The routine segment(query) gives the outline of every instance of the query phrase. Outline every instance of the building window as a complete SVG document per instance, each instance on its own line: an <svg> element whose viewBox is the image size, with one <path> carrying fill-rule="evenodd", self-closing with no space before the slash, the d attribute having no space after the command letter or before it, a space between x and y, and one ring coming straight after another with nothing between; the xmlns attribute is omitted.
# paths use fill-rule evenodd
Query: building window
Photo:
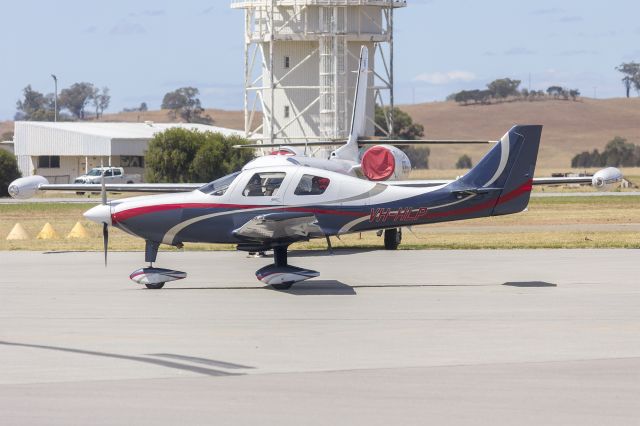
<svg viewBox="0 0 640 426"><path fill-rule="evenodd" d="M290 58L289 56L285 56L284 59L284 68L286 69L290 68Z"/></svg>
<svg viewBox="0 0 640 426"><path fill-rule="evenodd" d="M289 118L290 116L290 108L289 106L285 106L284 109L284 118Z"/></svg>
<svg viewBox="0 0 640 426"><path fill-rule="evenodd" d="M144 157L142 156L121 156L120 159L120 167L140 168L144 167Z"/></svg>
<svg viewBox="0 0 640 426"><path fill-rule="evenodd" d="M60 157L58 156L39 156L38 159L38 168L60 168Z"/></svg>

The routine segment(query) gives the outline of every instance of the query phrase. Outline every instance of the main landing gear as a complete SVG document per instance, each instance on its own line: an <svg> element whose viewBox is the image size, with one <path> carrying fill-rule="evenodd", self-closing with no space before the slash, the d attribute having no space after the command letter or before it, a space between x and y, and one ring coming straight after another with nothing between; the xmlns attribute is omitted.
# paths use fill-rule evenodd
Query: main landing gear
<svg viewBox="0 0 640 426"><path fill-rule="evenodd" d="M384 246L386 250L397 250L402 240L402 228L397 228L395 229L388 229L384 231Z"/></svg>
<svg viewBox="0 0 640 426"><path fill-rule="evenodd" d="M139 284L143 284L149 289L162 289L166 282L174 281L186 278L187 274L184 272L153 267L153 264L156 260L159 247L159 243L147 240L145 247L145 261L149 263L149 267L136 270L130 275L130 279Z"/></svg>
<svg viewBox="0 0 640 426"><path fill-rule="evenodd" d="M288 290L295 283L319 276L319 272L288 265L287 258L287 254L288 246L284 245L274 247L274 264L266 266L256 271L256 277L262 282L273 287L275 290Z"/></svg>

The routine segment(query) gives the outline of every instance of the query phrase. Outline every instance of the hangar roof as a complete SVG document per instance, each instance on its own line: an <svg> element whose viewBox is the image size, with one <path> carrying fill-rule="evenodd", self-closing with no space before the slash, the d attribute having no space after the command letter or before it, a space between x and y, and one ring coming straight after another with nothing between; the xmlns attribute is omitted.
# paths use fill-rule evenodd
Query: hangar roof
<svg viewBox="0 0 640 426"><path fill-rule="evenodd" d="M227 135L243 135L242 131L208 125L191 123L165 123L143 122L136 123L126 122L17 122L16 125L25 124L32 126L85 134L94 136L105 137L112 139L150 139L157 133L172 128L181 128L193 130L217 132Z"/></svg>
<svg viewBox="0 0 640 426"><path fill-rule="evenodd" d="M20 121L15 123L15 147L16 155L27 155L31 156L46 155L80 156L138 155L143 155L148 142L157 133L173 128L180 128L216 132L226 135L245 136L243 131L200 124L186 123L155 123L151 122L137 123L130 123L118 122L112 123L90 122L30 122Z"/></svg>

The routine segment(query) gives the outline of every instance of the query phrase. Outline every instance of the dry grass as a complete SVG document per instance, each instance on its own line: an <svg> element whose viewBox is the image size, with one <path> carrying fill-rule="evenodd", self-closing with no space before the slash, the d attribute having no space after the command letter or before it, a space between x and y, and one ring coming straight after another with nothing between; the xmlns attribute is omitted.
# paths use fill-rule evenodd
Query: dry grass
<svg viewBox="0 0 640 426"><path fill-rule="evenodd" d="M14 126L13 121L0 121L0 136L7 132L11 132L14 130Z"/></svg>
<svg viewBox="0 0 640 426"><path fill-rule="evenodd" d="M111 114L105 114L99 121L112 122L137 122L152 121L160 123L168 123L180 121L173 118L169 110L155 110L157 111L137 112L123 112ZM244 113L241 111L233 111L214 109L206 109L202 116L210 116L213 120L213 126L244 130ZM261 117L257 116L254 120L256 124L261 121Z"/></svg>
<svg viewBox="0 0 640 426"><path fill-rule="evenodd" d="M564 169L569 167L571 158L576 154L584 150L601 149L616 135L624 137L633 143L640 144L640 98L618 98L599 100L582 98L579 102L565 101L515 102L492 105L477 105L461 106L453 102L442 102L399 106L412 116L414 120L424 125L427 138L479 138L496 139L502 136L508 128L515 124L543 124L544 128L539 163L542 168ZM433 147L430 162L432 168L446 169L452 167L460 155L468 153L476 163L487 149L483 146L461 146Z"/></svg>
<svg viewBox="0 0 640 426"><path fill-rule="evenodd" d="M402 248L407 249L418 249L460 248L469 249L492 248L640 248L640 234L625 230L610 230L607 226L640 225L640 197L605 197L599 198L565 197L556 198L533 199L527 212L516 215L478 219L460 222L452 222L416 227L411 232L405 231ZM18 205L0 205L0 215L3 219L0 225L0 250L25 250L48 251L73 250L102 250L101 226L85 221L82 217L83 212L94 204L23 204ZM363 247L381 247L383 243L373 232L333 238L334 246L338 248ZM143 250L143 241L112 228L109 249L116 251ZM26 241L8 241L4 239L16 222L20 222L33 239ZM92 238L85 240L68 240L64 238L78 220L87 228ZM50 222L62 238L54 240L38 240L34 238L46 222ZM235 248L230 245L187 244L187 250L226 250ZM316 249L325 248L324 240L315 240L308 243L295 244L295 248Z"/></svg>

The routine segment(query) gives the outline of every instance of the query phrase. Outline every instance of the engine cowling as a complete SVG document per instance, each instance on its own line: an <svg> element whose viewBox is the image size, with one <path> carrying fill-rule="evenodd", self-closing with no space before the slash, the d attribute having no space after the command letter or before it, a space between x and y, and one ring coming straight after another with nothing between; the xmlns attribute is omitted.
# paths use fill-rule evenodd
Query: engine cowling
<svg viewBox="0 0 640 426"><path fill-rule="evenodd" d="M608 191L616 188L622 181L623 177L622 172L618 169L614 167L609 167L599 171L593 175L592 180L592 186L602 191Z"/></svg>
<svg viewBox="0 0 640 426"><path fill-rule="evenodd" d="M388 145L376 145L367 150L363 155L361 161L361 168L364 175L371 181L402 180L407 178L411 171L411 162L405 153L397 147Z"/></svg>
<svg viewBox="0 0 640 426"><path fill-rule="evenodd" d="M49 183L47 179L41 176L35 176L20 178L14 181L9 185L8 190L9 195L13 198L20 199L27 199L33 197L37 193L40 186Z"/></svg>

